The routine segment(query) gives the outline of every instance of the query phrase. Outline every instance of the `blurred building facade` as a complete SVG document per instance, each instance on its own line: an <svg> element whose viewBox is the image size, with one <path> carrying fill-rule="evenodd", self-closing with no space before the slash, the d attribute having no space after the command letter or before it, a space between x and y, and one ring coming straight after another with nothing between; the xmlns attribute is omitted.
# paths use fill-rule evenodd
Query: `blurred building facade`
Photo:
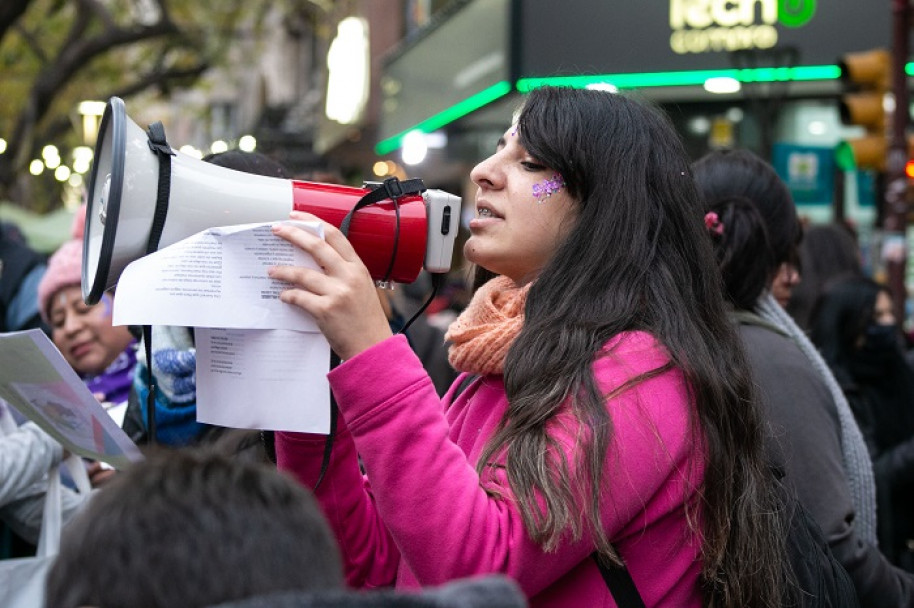
<svg viewBox="0 0 914 608"><path fill-rule="evenodd" d="M890 2L862 3L857 0L782 2L775 0L735 0L725 3L668 0L648 3L626 3L601 0L300 0L268 4L261 37L239 32L228 67L207 75L205 85L175 97L166 108L148 108L153 120L167 114L172 145L191 143L204 151L217 139L234 146L244 134L256 137L257 149L277 158L300 177L326 170L352 185L393 175L422 177L429 186L465 194L469 169L489 152L527 89L543 82L634 91L666 108L694 158L714 148L746 147L771 160L792 189L802 214L812 221L828 221L839 195L850 219L863 228L873 223L877 203L872 181L863 171L840 176L833 162L833 149L840 140L858 134L839 120L836 100L840 92L837 62L842 53L889 45L891 38Z"/></svg>

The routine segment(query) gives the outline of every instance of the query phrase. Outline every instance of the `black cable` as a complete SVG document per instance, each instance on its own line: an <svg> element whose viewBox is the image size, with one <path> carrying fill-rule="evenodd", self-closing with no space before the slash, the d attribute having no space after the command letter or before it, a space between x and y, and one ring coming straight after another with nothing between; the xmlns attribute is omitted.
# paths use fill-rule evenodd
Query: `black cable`
<svg viewBox="0 0 914 608"><path fill-rule="evenodd" d="M427 299L422 305L406 322L396 333L398 334L405 333L410 326L428 307L434 299L443 283L447 273L431 273L432 289Z"/></svg>

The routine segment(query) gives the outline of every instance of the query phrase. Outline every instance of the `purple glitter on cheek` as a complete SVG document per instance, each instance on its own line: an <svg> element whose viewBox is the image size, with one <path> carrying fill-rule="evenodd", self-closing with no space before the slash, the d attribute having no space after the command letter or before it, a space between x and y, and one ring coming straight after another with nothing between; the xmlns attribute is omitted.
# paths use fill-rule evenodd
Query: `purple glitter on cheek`
<svg viewBox="0 0 914 608"><path fill-rule="evenodd" d="M539 183L533 185L533 195L536 199L538 203L542 203L553 194L557 192L565 186L565 183L561 175L555 173L551 178Z"/></svg>

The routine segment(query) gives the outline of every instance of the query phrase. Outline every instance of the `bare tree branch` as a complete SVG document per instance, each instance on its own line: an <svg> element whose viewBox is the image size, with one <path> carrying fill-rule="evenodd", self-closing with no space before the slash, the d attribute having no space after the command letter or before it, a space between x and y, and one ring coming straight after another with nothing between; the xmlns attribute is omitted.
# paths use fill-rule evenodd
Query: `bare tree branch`
<svg viewBox="0 0 914 608"><path fill-rule="evenodd" d="M128 85L121 88L112 95L124 98L134 95L149 88L196 78L203 74L210 66L205 63L200 63L195 66L188 68L177 69L173 68L147 74Z"/></svg>
<svg viewBox="0 0 914 608"><path fill-rule="evenodd" d="M0 4L0 41L8 31L14 25L25 12L32 0L3 0Z"/></svg>
<svg viewBox="0 0 914 608"><path fill-rule="evenodd" d="M15 31L20 35L28 47L36 56L42 64L49 63L50 59L45 52L44 49L36 36L19 24L14 24L12 28Z"/></svg>
<svg viewBox="0 0 914 608"><path fill-rule="evenodd" d="M92 0L76 0L78 5L77 14L71 25L64 43L57 54L35 80L8 144L8 154L0 156L0 185L9 185L15 173L25 166L33 152L37 125L47 114L55 97L85 65L102 54L142 41L165 37L173 37L177 46L196 48L196 42L185 36L171 20L164 0L158 0L160 10L156 22L148 24L133 24L127 27L118 26L102 3ZM122 89L121 96L130 95L150 86L162 85L172 79L184 80L197 77L207 69L205 63L201 62L191 68L177 69L161 69L149 75L149 81L138 80ZM100 33L90 36L86 35L94 19L104 25Z"/></svg>

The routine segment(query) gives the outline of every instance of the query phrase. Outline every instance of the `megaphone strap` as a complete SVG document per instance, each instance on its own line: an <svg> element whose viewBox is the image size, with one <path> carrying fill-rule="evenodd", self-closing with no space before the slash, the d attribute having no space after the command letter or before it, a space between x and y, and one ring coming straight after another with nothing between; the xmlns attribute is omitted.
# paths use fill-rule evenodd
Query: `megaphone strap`
<svg viewBox="0 0 914 608"><path fill-rule="evenodd" d="M175 154L167 142L164 127L161 122L156 122L149 125L147 130L148 144L151 151L158 157L159 165L156 202L146 250L147 255L157 251L167 215L171 182L171 157ZM146 421L149 445L154 445L156 441L155 398L156 392L156 384L152 371L151 342L151 326L143 326L143 336L147 358L147 383L149 391L147 398L147 417Z"/></svg>
<svg viewBox="0 0 914 608"><path fill-rule="evenodd" d="M355 212L369 205L388 199L395 201L401 197L413 194L419 194L427 190L422 180L418 178L411 179L401 182L397 177L392 177L379 184L361 198L347 214L341 222L340 229L344 235L348 235L349 226Z"/></svg>
<svg viewBox="0 0 914 608"><path fill-rule="evenodd" d="M395 177L391 177L374 186L372 190L364 195L345 216L340 225L341 232L348 237L349 227L355 212L369 205L390 199L394 204L396 222L389 264L382 283L388 284L397 258L400 228L400 211L398 199L406 195L420 194L427 190L422 179L417 178L401 181Z"/></svg>
<svg viewBox="0 0 914 608"><path fill-rule="evenodd" d="M148 143L150 150L157 155L159 163L156 203L146 250L147 255L157 250L167 215L171 182L171 157L175 154L167 142L164 127L161 122L156 122L149 125L147 131Z"/></svg>

